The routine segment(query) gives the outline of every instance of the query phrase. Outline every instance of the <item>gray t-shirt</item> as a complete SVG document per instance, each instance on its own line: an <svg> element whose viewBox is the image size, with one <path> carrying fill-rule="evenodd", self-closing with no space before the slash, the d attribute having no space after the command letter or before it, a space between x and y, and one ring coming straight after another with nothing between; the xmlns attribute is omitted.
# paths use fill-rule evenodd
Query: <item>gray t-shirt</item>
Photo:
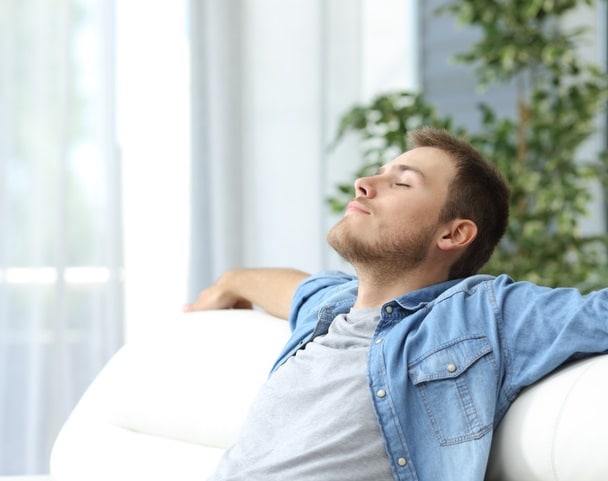
<svg viewBox="0 0 608 481"><path fill-rule="evenodd" d="M372 406L366 372L369 343L380 317L379 309L353 310L347 315L339 315L333 321L327 334L316 338L278 369L263 386L252 406L236 444L225 453L216 472L208 481L271 481L276 480L321 481L380 481L393 479L384 444Z"/></svg>

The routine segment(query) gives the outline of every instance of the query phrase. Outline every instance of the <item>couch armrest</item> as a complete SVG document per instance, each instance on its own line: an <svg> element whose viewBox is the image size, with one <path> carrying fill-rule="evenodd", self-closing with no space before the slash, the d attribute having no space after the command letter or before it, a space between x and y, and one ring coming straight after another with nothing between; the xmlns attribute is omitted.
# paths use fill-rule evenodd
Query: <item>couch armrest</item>
<svg viewBox="0 0 608 481"><path fill-rule="evenodd" d="M606 435L608 428L608 355L601 355L567 365L524 391L510 408L495 435L488 473L487 481L604 481L608 479L608 458L606 450Z"/></svg>

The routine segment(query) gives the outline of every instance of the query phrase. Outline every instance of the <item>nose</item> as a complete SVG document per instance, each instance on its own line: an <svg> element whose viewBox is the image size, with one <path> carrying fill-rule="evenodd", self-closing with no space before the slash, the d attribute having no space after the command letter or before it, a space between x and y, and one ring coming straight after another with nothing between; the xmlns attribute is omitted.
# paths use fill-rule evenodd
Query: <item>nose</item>
<svg viewBox="0 0 608 481"><path fill-rule="evenodd" d="M356 179L354 184L356 197L360 197L371 198L375 197L377 192L377 188L374 181L374 177L363 177Z"/></svg>

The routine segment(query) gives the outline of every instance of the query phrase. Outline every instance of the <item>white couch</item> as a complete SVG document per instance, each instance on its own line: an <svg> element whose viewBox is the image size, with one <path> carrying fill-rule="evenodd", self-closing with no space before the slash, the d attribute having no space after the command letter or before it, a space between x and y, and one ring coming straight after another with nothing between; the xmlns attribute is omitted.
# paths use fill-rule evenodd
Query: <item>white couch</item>
<svg viewBox="0 0 608 481"><path fill-rule="evenodd" d="M128 343L113 357L91 385L65 424L56 441L51 456L51 473L53 481L191 481L203 481L213 469L222 452L232 441L260 384L266 379L270 367L288 336L287 322L257 311L226 310L186 314L152 333L144 339ZM606 440L608 429L608 356L599 356L567 367L526 391L511 408L496 435L488 479L494 481L608 481L608 454Z"/></svg>

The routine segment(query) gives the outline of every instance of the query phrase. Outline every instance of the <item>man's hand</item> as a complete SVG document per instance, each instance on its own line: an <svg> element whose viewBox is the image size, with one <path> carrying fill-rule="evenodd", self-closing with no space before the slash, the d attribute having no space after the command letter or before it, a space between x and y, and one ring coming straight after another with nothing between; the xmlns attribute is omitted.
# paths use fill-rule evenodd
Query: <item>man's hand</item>
<svg viewBox="0 0 608 481"><path fill-rule="evenodd" d="M298 284L309 275L304 272L292 269L271 268L263 269L236 269L228 271L224 274L211 286L203 290L196 301L184 306L184 312L191 312L201 310L241 308L252 308L255 304L271 314L285 319L288 317L292 298Z"/></svg>
<svg viewBox="0 0 608 481"><path fill-rule="evenodd" d="M184 312L190 312L203 310L224 309L238 308L243 309L251 309L253 306L252 302L238 295L230 286L234 284L238 285L238 274L234 271L228 271L211 286L201 291L196 301L192 303L186 304L183 308Z"/></svg>

